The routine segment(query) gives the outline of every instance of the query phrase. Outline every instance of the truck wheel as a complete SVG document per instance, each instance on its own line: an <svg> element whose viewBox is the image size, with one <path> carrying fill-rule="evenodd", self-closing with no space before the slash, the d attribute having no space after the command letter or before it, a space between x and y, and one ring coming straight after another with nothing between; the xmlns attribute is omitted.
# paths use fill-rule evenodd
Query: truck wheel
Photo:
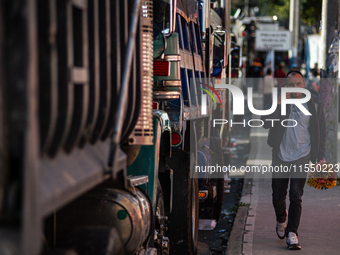
<svg viewBox="0 0 340 255"><path fill-rule="evenodd" d="M198 178L190 178L190 169L194 169L196 159L192 153L189 159L189 153L182 151L173 151L172 159L169 165L173 170L173 203L172 212L169 216L169 229L168 234L171 246L170 247L170 254L192 255L197 254L198 232L198 217L199 213L198 186Z"/></svg>
<svg viewBox="0 0 340 255"><path fill-rule="evenodd" d="M155 249L156 247L159 252L159 254L163 254L163 238L165 235L165 219L166 219L165 215L165 211L163 193L160 181L158 179L157 184L156 204L155 217L154 215L155 221L155 235L157 232L157 239L154 240L155 244Z"/></svg>
<svg viewBox="0 0 340 255"><path fill-rule="evenodd" d="M216 194L216 199L213 204L213 219L215 219L218 223L221 213L223 204L224 190L224 178L225 174L223 173L219 173L217 177L212 179L212 182L214 182L216 186L217 196ZM215 137L211 137L211 145L210 150L211 148L214 153L213 158L213 164L214 166L215 162L219 165L223 167L224 165L223 154L221 146L221 142L219 138Z"/></svg>
<svg viewBox="0 0 340 255"><path fill-rule="evenodd" d="M213 206L213 217L218 223L221 213L223 204L224 188L224 179L222 178L218 178L216 181L216 191L217 189L216 201Z"/></svg>

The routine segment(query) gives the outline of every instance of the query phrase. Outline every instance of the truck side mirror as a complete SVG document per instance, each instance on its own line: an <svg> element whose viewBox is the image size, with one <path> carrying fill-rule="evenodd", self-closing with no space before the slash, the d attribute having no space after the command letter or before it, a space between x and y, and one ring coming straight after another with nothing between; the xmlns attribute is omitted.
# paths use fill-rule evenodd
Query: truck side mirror
<svg viewBox="0 0 340 255"><path fill-rule="evenodd" d="M228 65L226 64L228 63L227 58L228 57L227 46L228 41L227 40L227 32L218 27L218 29L213 33L214 37L214 48L213 50L214 54L214 58L219 60L222 64L222 68L223 68Z"/></svg>

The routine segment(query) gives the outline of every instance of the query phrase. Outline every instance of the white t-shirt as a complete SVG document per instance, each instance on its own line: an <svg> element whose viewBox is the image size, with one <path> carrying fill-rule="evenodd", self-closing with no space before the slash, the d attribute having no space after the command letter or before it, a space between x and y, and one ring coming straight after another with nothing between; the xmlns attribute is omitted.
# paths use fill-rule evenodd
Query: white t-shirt
<svg viewBox="0 0 340 255"><path fill-rule="evenodd" d="M277 86L277 80L270 75L266 75L263 80L262 87L261 85L261 89L260 91L264 94L272 94L273 88L275 86Z"/></svg>
<svg viewBox="0 0 340 255"><path fill-rule="evenodd" d="M306 115L299 109L298 109L296 105L291 105L291 110L289 118L297 121L297 125L294 127L287 127L280 145L280 149L278 155L282 161L291 162L289 161L294 161L301 158L306 156L310 153L311 149L311 141L310 134L308 130L310 122L310 116ZM293 121L288 121L286 125L292 126L294 125ZM307 103L302 104L307 110L308 108Z"/></svg>

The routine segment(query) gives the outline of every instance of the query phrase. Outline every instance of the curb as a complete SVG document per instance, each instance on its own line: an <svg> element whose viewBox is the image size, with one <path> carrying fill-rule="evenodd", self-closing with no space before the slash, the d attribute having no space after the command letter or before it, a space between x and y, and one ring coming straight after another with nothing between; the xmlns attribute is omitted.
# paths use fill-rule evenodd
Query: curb
<svg viewBox="0 0 340 255"><path fill-rule="evenodd" d="M253 182L253 174L249 173L245 173L242 194L240 201L240 203L247 204L247 206L240 206L234 221L234 225L228 243L226 254L229 255L239 254L246 255L252 255L253 245L253 239L255 224L256 213L258 201L258 191L257 182ZM257 158L257 151L251 148L257 141L257 128L255 128L250 130L249 135L249 154L248 159L246 165L254 165L256 160L251 160ZM256 117L253 114L252 117Z"/></svg>
<svg viewBox="0 0 340 255"><path fill-rule="evenodd" d="M246 229L246 224L249 211L249 205L245 205L247 206L241 206L239 207L235 218L233 227L228 242L226 253L228 255L243 254L244 244L244 236ZM250 198L252 186L252 179L246 178L245 177L242 192L242 196L240 200L241 203L250 204ZM248 201L249 198L249 203Z"/></svg>

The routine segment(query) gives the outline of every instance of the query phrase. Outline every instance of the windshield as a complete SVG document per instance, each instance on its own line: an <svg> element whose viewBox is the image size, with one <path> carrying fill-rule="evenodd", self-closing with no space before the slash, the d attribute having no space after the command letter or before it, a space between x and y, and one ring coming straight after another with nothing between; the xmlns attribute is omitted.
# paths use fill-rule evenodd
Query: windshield
<svg viewBox="0 0 340 255"><path fill-rule="evenodd" d="M170 1L168 0L155 0L153 1L154 5L153 7L154 21L154 27L160 30L164 34L168 34L170 31Z"/></svg>

